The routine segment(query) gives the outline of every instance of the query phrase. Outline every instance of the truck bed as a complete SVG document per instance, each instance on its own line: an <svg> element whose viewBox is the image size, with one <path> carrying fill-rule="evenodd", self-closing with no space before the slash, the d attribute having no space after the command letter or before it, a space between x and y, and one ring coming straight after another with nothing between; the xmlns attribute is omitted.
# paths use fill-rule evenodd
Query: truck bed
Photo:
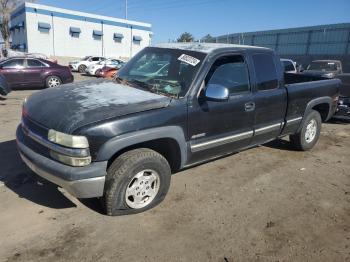
<svg viewBox="0 0 350 262"><path fill-rule="evenodd" d="M324 106L324 114L321 114L323 121L327 121L331 116L334 112L329 113L329 104L333 105L337 102L336 99L339 94L341 83L340 79L331 79L293 74L294 77L289 76L286 86L288 98L288 102L286 118L287 119L303 116L306 111L310 103L310 101L314 101L316 99L319 101L323 101L320 107ZM329 94L336 94L332 99Z"/></svg>

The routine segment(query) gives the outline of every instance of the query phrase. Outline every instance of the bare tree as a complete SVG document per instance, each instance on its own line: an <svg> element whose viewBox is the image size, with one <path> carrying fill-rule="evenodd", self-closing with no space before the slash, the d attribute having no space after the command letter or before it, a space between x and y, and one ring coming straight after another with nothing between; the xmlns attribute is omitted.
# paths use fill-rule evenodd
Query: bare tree
<svg viewBox="0 0 350 262"><path fill-rule="evenodd" d="M9 25L11 16L11 14L15 9L17 7L25 2L25 0L0 0L0 30L5 44L5 48L9 48L10 46L10 29ZM29 2L33 2L35 1L31 1Z"/></svg>

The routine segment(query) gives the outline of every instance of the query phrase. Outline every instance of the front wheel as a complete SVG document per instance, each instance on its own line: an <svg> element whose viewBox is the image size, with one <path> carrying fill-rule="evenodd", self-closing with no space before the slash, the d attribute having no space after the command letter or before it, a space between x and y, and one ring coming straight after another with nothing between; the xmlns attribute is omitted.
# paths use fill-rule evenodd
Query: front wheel
<svg viewBox="0 0 350 262"><path fill-rule="evenodd" d="M57 76L49 76L48 78L47 76L46 83L46 87L49 88L53 88L58 86L62 84L62 83L61 79Z"/></svg>
<svg viewBox="0 0 350 262"><path fill-rule="evenodd" d="M80 65L78 68L79 73L85 73L87 67L84 65Z"/></svg>
<svg viewBox="0 0 350 262"><path fill-rule="evenodd" d="M132 214L142 212L152 208L161 202L165 197L168 191L170 185L171 175L170 167L166 159L158 153L150 149L142 148L129 151L120 156L112 163L107 172L104 195L102 199L102 203L106 211L107 215L121 215Z"/></svg>
<svg viewBox="0 0 350 262"><path fill-rule="evenodd" d="M302 151L306 151L311 149L314 147L318 140L320 135L322 120L320 115L319 112L315 111L316 110L311 110L309 114L305 117L303 121L301 131L296 134L290 136L290 141L293 146L298 150Z"/></svg>

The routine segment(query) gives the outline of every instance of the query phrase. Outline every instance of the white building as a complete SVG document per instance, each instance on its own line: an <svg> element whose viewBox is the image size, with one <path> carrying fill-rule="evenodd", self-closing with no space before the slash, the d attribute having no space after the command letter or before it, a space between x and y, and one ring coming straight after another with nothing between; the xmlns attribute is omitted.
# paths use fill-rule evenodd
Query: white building
<svg viewBox="0 0 350 262"><path fill-rule="evenodd" d="M42 53L50 56L83 57L88 55L112 57L122 57L127 58L132 56L143 48L150 45L152 34L150 24L110 17L80 12L48 6L30 3L25 3L13 12L11 16L12 48L31 53Z"/></svg>

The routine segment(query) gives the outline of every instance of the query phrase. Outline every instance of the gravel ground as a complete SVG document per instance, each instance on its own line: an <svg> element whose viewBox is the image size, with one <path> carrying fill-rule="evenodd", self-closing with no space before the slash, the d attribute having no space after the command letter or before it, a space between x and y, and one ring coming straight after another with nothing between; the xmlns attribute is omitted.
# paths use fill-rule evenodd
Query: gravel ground
<svg viewBox="0 0 350 262"><path fill-rule="evenodd" d="M331 122L323 125L320 141L311 152L296 152L291 149L287 140L280 140L183 171L172 177L172 184L168 195L162 204L150 211L136 215L116 217L108 217L102 214L97 199L79 201L54 185L37 177L23 165L16 151L15 130L20 120L21 101L34 91L14 91L5 99L0 99L0 171L0 261L192 261L350 261L350 124L342 122ZM87 78L75 76L77 81Z"/></svg>

